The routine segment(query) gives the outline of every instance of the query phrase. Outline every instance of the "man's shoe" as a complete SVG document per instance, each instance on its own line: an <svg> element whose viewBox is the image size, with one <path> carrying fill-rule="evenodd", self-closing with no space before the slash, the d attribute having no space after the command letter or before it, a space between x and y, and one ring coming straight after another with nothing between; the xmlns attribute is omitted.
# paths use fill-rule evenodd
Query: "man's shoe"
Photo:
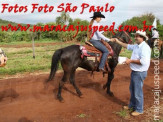
<svg viewBox="0 0 163 122"><path fill-rule="evenodd" d="M123 106L123 109L127 110L131 109L127 106Z"/></svg>
<svg viewBox="0 0 163 122"><path fill-rule="evenodd" d="M133 112L134 110L134 108L133 107L129 108L128 106L123 106L124 111L125 110L130 110L128 111Z"/></svg>
<svg viewBox="0 0 163 122"><path fill-rule="evenodd" d="M133 116L137 116L142 114L144 113L140 113L135 111L130 114Z"/></svg>

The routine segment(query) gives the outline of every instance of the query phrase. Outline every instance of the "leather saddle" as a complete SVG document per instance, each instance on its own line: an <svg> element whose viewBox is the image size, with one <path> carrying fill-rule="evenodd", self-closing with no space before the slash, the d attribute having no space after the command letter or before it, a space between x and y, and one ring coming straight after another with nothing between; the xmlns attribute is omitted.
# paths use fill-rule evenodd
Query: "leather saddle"
<svg viewBox="0 0 163 122"><path fill-rule="evenodd" d="M101 61L102 53L101 51L97 49L88 41L87 42L86 40L85 45L83 45L81 49L82 51L82 56L81 57L85 56L90 57L95 57L95 61L96 65L98 60L99 63ZM103 40L101 40L101 41L107 48L109 52L108 59L111 55L111 58L114 54L112 49L110 45L108 44L110 43L108 43ZM110 67L109 68L108 64L106 60L105 67L105 71L109 71ZM97 69L97 68L98 67L94 68ZM97 58L98 57L100 58Z"/></svg>
<svg viewBox="0 0 163 122"><path fill-rule="evenodd" d="M88 41L87 42L86 40L85 45L83 45L88 52L92 53L99 54L100 57L102 54L102 52L96 48ZM114 54L112 49L110 45L108 44L110 43L108 43L103 40L100 41L107 47L107 48L109 52L108 58L109 56L113 56Z"/></svg>

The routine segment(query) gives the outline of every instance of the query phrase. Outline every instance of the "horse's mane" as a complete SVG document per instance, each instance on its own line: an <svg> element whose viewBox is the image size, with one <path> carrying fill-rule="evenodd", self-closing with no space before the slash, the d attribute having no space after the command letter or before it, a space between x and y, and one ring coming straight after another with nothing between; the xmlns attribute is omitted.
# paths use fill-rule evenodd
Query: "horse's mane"
<svg viewBox="0 0 163 122"><path fill-rule="evenodd" d="M123 33L121 32L117 32L114 36L113 34L113 38L121 37L119 36Z"/></svg>

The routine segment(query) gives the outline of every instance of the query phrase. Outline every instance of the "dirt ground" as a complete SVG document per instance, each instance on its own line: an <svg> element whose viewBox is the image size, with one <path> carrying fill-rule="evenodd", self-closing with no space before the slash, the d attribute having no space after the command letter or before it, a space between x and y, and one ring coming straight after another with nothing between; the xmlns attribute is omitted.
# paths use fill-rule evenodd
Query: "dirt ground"
<svg viewBox="0 0 163 122"><path fill-rule="evenodd" d="M76 82L79 88L83 94L82 98L79 98L76 93L74 88L68 83L66 83L62 93L64 99L63 103L59 102L56 98L58 87L58 83L61 78L63 73L57 73L55 79L50 83L49 87L45 91L43 83L48 77L48 74L32 75L28 75L24 77L18 78L13 78L0 80L0 122L114 122L143 121L147 122L152 121L153 117L153 108L154 96L152 91L154 88L154 65L152 62L150 68L148 72L148 76L144 82L144 114L137 117L133 117L129 114L125 117L121 117L116 113L121 111L123 105L128 105L130 96L129 90L130 76L130 69L128 65L118 65L115 71L115 77L112 82L111 89L114 94L114 98L107 95L105 90L102 88L103 84L107 81L107 76L103 77L99 72L94 73L94 77L90 76L90 72L83 70L77 71L76 76ZM163 80L163 59L160 63L160 76ZM160 105L163 109L163 95L161 95L160 100ZM163 83L161 79L160 84L160 89L163 90ZM160 113L160 118L163 117L163 111L161 108Z"/></svg>

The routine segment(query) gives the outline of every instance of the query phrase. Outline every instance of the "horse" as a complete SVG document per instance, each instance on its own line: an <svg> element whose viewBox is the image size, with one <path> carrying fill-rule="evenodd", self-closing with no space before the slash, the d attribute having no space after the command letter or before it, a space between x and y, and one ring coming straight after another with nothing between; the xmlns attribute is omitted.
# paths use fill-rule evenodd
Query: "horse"
<svg viewBox="0 0 163 122"><path fill-rule="evenodd" d="M163 41L161 40L159 40L159 45L160 57L161 59L163 56Z"/></svg>
<svg viewBox="0 0 163 122"><path fill-rule="evenodd" d="M160 54L160 58L162 58L163 56L163 41L159 39L158 49L159 49Z"/></svg>
<svg viewBox="0 0 163 122"><path fill-rule="evenodd" d="M150 47L152 48L152 52L154 52L154 47L157 47L159 50L159 54L160 54L159 58L161 58L163 55L163 41L159 39L155 39L154 42L151 38L152 41Z"/></svg>
<svg viewBox="0 0 163 122"><path fill-rule="evenodd" d="M87 60L87 58L85 55L82 59L81 56L82 54L80 49L80 45L71 45L64 48L59 49L55 51L52 57L51 68L50 74L48 79L45 83L46 85L49 81L53 80L54 77L58 68L59 60L61 63L61 65L64 72L63 76L60 82L59 81L59 86L57 95L57 99L60 101L64 100L63 99L61 95L61 92L65 82L69 79L70 82L76 90L76 92L80 98L82 95L82 94L78 87L76 86L75 79L75 73L77 68L80 67L85 69L89 71L91 71L96 68L95 67L96 64L93 61ZM107 89L106 91L108 95L113 96L114 96L113 92L110 91L111 80L112 81L114 77L114 70L118 63L118 57L121 51L122 48L123 47L115 42L109 42L109 43L113 50L114 54L111 58L109 58L107 62L109 67L110 67L111 71L106 74L108 74L108 78L106 83L103 87L104 89L108 88ZM117 38L121 41L125 43L129 43L132 42L128 32L124 31L120 32L119 32L113 36L113 38Z"/></svg>

